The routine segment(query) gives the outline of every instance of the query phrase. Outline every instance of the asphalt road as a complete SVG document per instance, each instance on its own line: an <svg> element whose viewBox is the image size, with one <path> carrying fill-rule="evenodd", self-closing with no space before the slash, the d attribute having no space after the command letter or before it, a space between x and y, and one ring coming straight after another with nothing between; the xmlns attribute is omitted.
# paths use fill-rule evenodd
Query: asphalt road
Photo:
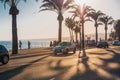
<svg viewBox="0 0 120 80"><path fill-rule="evenodd" d="M76 54L70 53L66 55L61 54L57 55L49 54L51 55L39 55L39 54L20 56L12 56L8 64L4 65L0 64L0 80L120 80L120 49L117 47L110 47L112 48L104 49L98 49L96 48L87 50L86 53L88 57L88 59L84 59L84 61L82 58L78 59L78 55L79 53L77 50ZM82 53L79 54L82 56Z"/></svg>

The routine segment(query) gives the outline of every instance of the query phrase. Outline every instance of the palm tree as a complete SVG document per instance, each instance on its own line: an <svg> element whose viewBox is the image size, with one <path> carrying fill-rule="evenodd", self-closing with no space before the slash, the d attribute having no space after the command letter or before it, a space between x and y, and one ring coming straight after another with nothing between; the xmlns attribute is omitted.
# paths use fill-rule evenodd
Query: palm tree
<svg viewBox="0 0 120 80"><path fill-rule="evenodd" d="M105 39L107 42L107 35L108 25L110 25L114 22L113 18L105 15L100 18L99 19L100 22L105 25Z"/></svg>
<svg viewBox="0 0 120 80"><path fill-rule="evenodd" d="M73 29L75 25L75 23L72 18L69 18L69 17L65 19L65 25L69 28L70 36L71 39L69 40L73 41L74 40L73 37Z"/></svg>
<svg viewBox="0 0 120 80"><path fill-rule="evenodd" d="M87 16L92 18L93 21L94 19L95 25L94 23L95 29L96 41L96 45L98 42L98 26L100 25L99 20L100 16L105 15L100 11L95 11L95 10L87 14Z"/></svg>
<svg viewBox="0 0 120 80"><path fill-rule="evenodd" d="M17 28L17 15L19 14L19 10L17 8L17 4L18 4L20 0L2 0L0 1L4 2L4 8L6 5L5 6L6 2L10 7L9 12L10 15L12 15L12 54L18 54L18 41ZM25 1L26 3L26 0L22 0Z"/></svg>
<svg viewBox="0 0 120 80"><path fill-rule="evenodd" d="M74 0L43 0L43 3L40 8L44 8L39 11L43 11L48 10L56 12L58 15L57 19L59 23L58 36L58 42L61 42L62 38L62 34L61 36L62 32L62 25L63 17L63 13L67 10L71 8L70 4L72 4Z"/></svg>
<svg viewBox="0 0 120 80"><path fill-rule="evenodd" d="M75 10L70 12L75 14L72 15L74 16L78 16L80 20L82 28L82 45L83 53L83 57L86 57L85 49L84 38L84 24L87 19L86 18L88 13L92 10L94 10L89 6L83 5L83 7L79 6L80 5L76 5L73 7Z"/></svg>
<svg viewBox="0 0 120 80"><path fill-rule="evenodd" d="M114 26L115 32L118 37L119 41L120 41L120 20L119 18L116 22L115 20Z"/></svg>
<svg viewBox="0 0 120 80"><path fill-rule="evenodd" d="M76 43L78 40L78 33L80 32L80 28L79 21L75 21L75 25L73 29L75 33L76 37Z"/></svg>

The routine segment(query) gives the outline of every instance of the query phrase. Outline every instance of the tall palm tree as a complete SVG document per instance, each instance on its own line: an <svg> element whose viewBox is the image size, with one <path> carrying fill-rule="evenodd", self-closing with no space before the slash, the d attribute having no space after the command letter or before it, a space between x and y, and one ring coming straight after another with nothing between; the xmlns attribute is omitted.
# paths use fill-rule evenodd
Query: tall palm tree
<svg viewBox="0 0 120 80"><path fill-rule="evenodd" d="M115 21L114 25L115 33L118 37L118 38L120 42L120 19L119 19Z"/></svg>
<svg viewBox="0 0 120 80"><path fill-rule="evenodd" d="M43 3L40 8L43 8L39 11L43 11L48 10L56 12L58 15L57 19L59 23L58 36L58 42L61 42L62 38L62 34L61 36L62 32L62 25L63 17L63 13L70 8L72 7L70 5L75 1L73 0L43 0Z"/></svg>
<svg viewBox="0 0 120 80"><path fill-rule="evenodd" d="M112 17L104 15L105 16L103 16L100 18L99 19L100 22L105 25L105 39L107 42L107 35L108 25L111 25L114 21Z"/></svg>
<svg viewBox="0 0 120 80"><path fill-rule="evenodd" d="M69 28L70 36L71 39L69 40L73 41L74 40L73 35L73 29L75 25L75 23L72 18L69 18L69 17L65 19L65 25Z"/></svg>
<svg viewBox="0 0 120 80"><path fill-rule="evenodd" d="M87 19L86 18L88 13L92 10L93 10L90 6L84 5L82 6L84 7L78 6L80 5L75 5L73 8L76 10L70 12L73 13L73 16L78 16L80 18L82 29L82 45L83 53L83 57L86 57L85 49L85 45L84 42L85 44L84 39L84 24Z"/></svg>
<svg viewBox="0 0 120 80"><path fill-rule="evenodd" d="M94 19L95 25L94 23L95 29L96 41L96 45L98 42L98 26L100 25L99 20L100 16L104 15L105 14L100 11L93 10L93 11L87 14L87 16L92 18L93 21Z"/></svg>
<svg viewBox="0 0 120 80"><path fill-rule="evenodd" d="M73 29L75 33L76 37L76 43L78 40L78 33L80 32L80 28L79 21L75 21L75 25Z"/></svg>
<svg viewBox="0 0 120 80"><path fill-rule="evenodd" d="M19 14L19 10L17 8L17 4L18 4L20 0L2 0L0 1L4 2L4 7L5 7L7 3L10 7L9 12L10 15L12 15L12 54L18 54L18 41L17 28L17 15ZM26 0L22 0L25 1L26 3Z"/></svg>

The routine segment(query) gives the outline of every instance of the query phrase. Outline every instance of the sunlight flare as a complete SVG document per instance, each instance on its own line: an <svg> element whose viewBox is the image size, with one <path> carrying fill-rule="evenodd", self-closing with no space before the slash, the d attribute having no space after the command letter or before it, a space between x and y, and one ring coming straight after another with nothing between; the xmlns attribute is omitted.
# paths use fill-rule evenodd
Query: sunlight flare
<svg viewBox="0 0 120 80"><path fill-rule="evenodd" d="M86 4L87 4L89 0L75 0L76 3L81 5Z"/></svg>

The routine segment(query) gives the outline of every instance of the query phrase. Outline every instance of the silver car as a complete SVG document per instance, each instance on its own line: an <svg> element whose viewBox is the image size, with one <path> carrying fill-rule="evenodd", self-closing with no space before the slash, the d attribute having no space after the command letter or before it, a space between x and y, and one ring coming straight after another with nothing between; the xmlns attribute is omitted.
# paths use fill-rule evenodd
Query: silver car
<svg viewBox="0 0 120 80"><path fill-rule="evenodd" d="M73 51L74 54L76 51L76 43L72 42L62 42L60 43L53 48L54 54L58 55L56 54L62 52L63 54L67 54L69 51Z"/></svg>

